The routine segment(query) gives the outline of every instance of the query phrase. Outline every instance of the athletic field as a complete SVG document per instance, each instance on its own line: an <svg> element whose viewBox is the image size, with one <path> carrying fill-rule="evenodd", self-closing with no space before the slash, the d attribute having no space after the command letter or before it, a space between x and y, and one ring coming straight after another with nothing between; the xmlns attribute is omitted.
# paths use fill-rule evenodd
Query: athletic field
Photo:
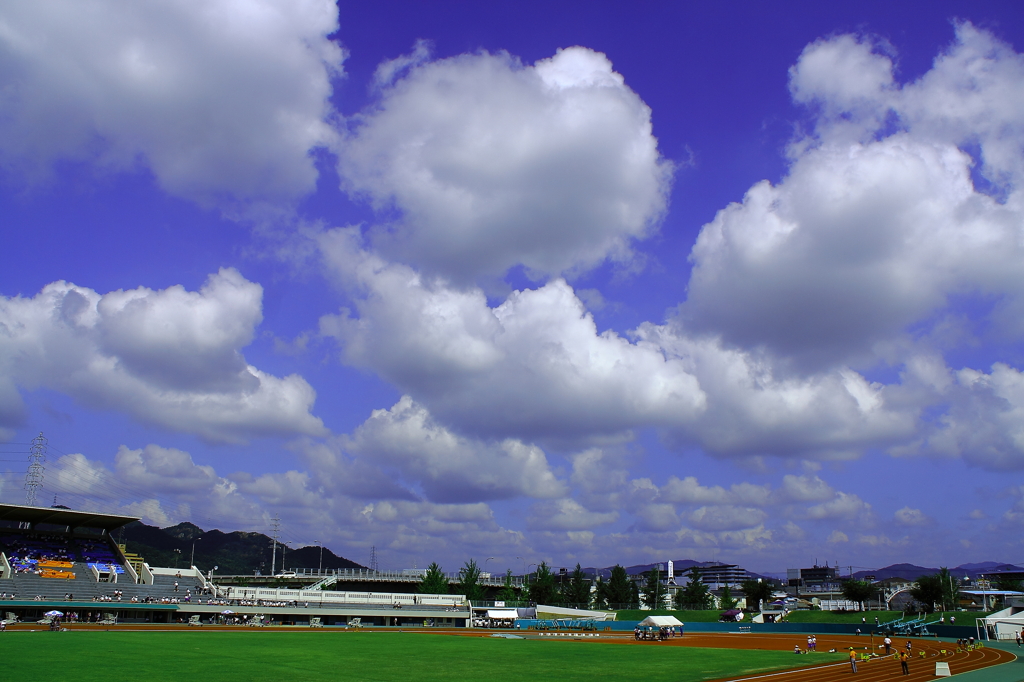
<svg viewBox="0 0 1024 682"><path fill-rule="evenodd" d="M144 682L213 680L220 681L394 681L495 682L502 679L543 681L700 681L745 675L834 659L835 655L796 657L790 652L683 647L652 643L644 645L617 645L600 642L522 640L396 632L222 631L133 632L93 631L52 632L41 630L0 632L0 653L5 679L22 680L66 679L78 682L105 682L128 679Z"/></svg>

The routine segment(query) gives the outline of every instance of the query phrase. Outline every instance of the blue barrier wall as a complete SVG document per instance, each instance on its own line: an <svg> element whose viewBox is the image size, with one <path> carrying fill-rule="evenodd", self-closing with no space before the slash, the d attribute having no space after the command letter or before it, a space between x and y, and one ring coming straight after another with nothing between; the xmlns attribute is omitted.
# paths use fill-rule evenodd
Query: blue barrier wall
<svg viewBox="0 0 1024 682"><path fill-rule="evenodd" d="M763 624L747 622L732 623L710 622L684 623L684 632L715 632L720 633L735 632L748 631L757 633L794 634L855 634L859 627L864 637L871 637L872 628L863 624L817 623L767 623ZM928 627L931 633L940 637L953 639L966 638L977 635L974 626L962 626L937 625ZM599 632L610 628L612 632L631 631L640 621L600 621L596 623ZM523 631L536 624L537 620L520 619L516 622ZM881 630L874 630L875 636L885 636Z"/></svg>

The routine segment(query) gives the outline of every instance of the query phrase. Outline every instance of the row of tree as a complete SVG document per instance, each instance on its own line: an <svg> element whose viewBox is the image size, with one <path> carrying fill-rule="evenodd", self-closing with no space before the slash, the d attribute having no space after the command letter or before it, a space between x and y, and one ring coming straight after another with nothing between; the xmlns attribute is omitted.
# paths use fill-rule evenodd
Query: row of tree
<svg viewBox="0 0 1024 682"><path fill-rule="evenodd" d="M571 605L583 608L613 604L620 608L626 608L639 603L639 594L636 584L628 578L624 568L617 566L613 569L610 580L606 582L598 580L596 596L592 595L592 582L578 564L570 574L557 578L545 561L539 565L536 572L528 576L528 583L525 587L514 585L510 569L506 573L503 587L496 596L497 600L508 602L526 601L555 605ZM472 558L460 570L454 587L457 593L463 594L473 601L483 597L483 588L480 582L480 568ZM449 582L436 561L428 567L419 588L421 593L434 594L445 594L449 592Z"/></svg>
<svg viewBox="0 0 1024 682"><path fill-rule="evenodd" d="M513 585L511 569L506 572L504 584L495 599L508 603L529 602L578 608L615 609L659 609L672 607L683 610L733 609L737 603L728 586L723 587L721 596L716 600L703 580L699 569L692 568L688 585L676 591L671 599L658 568L654 568L646 574L642 588L619 564L613 567L607 580L600 576L595 580L588 578L578 563L572 573L556 577L546 562L541 562L535 573L529 574L526 587ZM455 591L474 601L483 597L479 566L472 558L459 570ZM449 581L436 562L429 566L419 587L421 594L445 594L449 592ZM770 583L759 580L746 580L740 586L750 608L758 609L761 602L771 599L773 588Z"/></svg>
<svg viewBox="0 0 1024 682"><path fill-rule="evenodd" d="M608 580L600 576L593 581L586 576L579 563L570 574L556 577L545 561L529 576L525 588L513 584L511 569L506 572L504 584L496 598L507 603L526 602L582 608L611 609L659 609L673 607L680 610L732 609L738 604L727 584L717 600L703 581L699 567L691 569L689 582L670 598L659 569L654 567L646 575L642 587L630 577L620 564L612 568ZM944 566L938 573L920 577L910 590L911 597L927 612L931 612L938 606L943 611L959 608L960 585ZM483 598L483 587L480 583L481 571L475 560L469 559L459 572L455 591L477 601ZM771 600L774 588L770 582L752 579L741 582L741 587L748 609L760 610L761 603ZM861 605L878 596L878 589L869 582L860 580L846 580L842 585L843 598ZM419 587L421 594L445 594L449 592L449 581L436 562L429 566ZM997 581L997 589L1020 590L1021 582L1004 580Z"/></svg>

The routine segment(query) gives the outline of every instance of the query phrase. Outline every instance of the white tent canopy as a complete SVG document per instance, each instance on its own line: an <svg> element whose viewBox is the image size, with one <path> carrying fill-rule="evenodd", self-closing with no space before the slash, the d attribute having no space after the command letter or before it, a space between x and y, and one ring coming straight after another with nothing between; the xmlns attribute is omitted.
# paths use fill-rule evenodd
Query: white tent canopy
<svg viewBox="0 0 1024 682"><path fill-rule="evenodd" d="M649 616L639 623L640 626L669 627L681 626L684 624L672 616Z"/></svg>
<svg viewBox="0 0 1024 682"><path fill-rule="evenodd" d="M487 609L487 618L497 620L513 620L519 618L517 609Z"/></svg>

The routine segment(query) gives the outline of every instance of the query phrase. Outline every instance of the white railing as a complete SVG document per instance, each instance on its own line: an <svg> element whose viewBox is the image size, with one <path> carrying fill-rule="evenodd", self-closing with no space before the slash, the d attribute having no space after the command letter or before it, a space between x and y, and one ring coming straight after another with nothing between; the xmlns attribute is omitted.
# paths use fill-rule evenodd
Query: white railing
<svg viewBox="0 0 1024 682"><path fill-rule="evenodd" d="M206 579L201 570L194 566L192 566L191 571L194 575L199 581L201 585L204 590L212 587L211 583Z"/></svg>
<svg viewBox="0 0 1024 682"><path fill-rule="evenodd" d="M13 570L4 552L0 552L0 578L5 579L13 577Z"/></svg>
<svg viewBox="0 0 1024 682"><path fill-rule="evenodd" d="M820 610L825 611L837 611L841 610L850 611L860 611L860 603L842 599L835 599L831 600L823 599L819 601Z"/></svg>
<svg viewBox="0 0 1024 682"><path fill-rule="evenodd" d="M125 561L124 566L126 573L132 578L132 582L136 584L140 583L138 574L133 567L129 561Z"/></svg>
<svg viewBox="0 0 1024 682"><path fill-rule="evenodd" d="M387 581L419 583L423 581L423 576L419 574L400 571L387 571L364 569L325 569L321 570L299 568L295 570L297 580L309 579L319 582L329 579L344 580ZM477 582L482 585L493 586L503 586L505 582L505 575L482 572ZM444 574L450 583L457 583L460 577L458 572ZM522 586L525 579L521 576L512 576L512 584L516 586ZM260 576L268 578L273 576Z"/></svg>
<svg viewBox="0 0 1024 682"><path fill-rule="evenodd" d="M244 600L311 602L338 604L368 604L409 606L414 608L418 605L433 606L460 607L468 608L468 603L464 595L413 594L403 593L350 592L319 590L298 590L228 586L221 586L218 591L221 597L229 599Z"/></svg>
<svg viewBox="0 0 1024 682"><path fill-rule="evenodd" d="M142 569L140 579L143 584L152 585L155 583L154 575L150 567L147 563L143 562L141 565Z"/></svg>

